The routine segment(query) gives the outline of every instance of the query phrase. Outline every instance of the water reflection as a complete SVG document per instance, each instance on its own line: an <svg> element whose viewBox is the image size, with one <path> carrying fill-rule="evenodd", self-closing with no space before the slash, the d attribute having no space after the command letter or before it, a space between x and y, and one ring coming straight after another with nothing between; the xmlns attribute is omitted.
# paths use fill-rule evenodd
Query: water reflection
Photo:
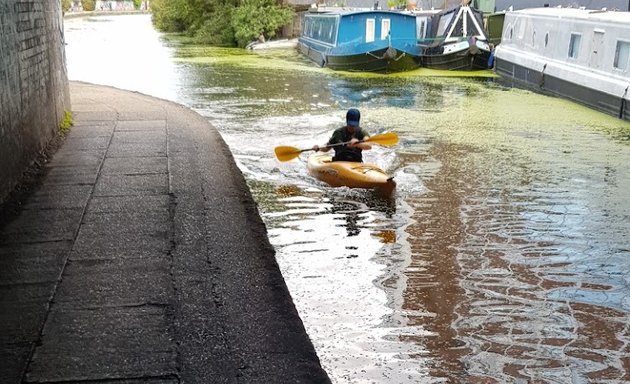
<svg viewBox="0 0 630 384"><path fill-rule="evenodd" d="M281 187L284 193L255 198L267 206L282 205L263 214L269 229L269 236L278 253L279 262L283 264L283 273L313 340L323 340L317 346L320 358L336 382L417 382L429 376L423 359L416 360L410 357L420 353L416 346L400 343L399 331L414 335L425 335L424 330L405 325L401 315L392 312L389 306L399 301L404 284L400 268L408 260L392 258L392 250L400 246L396 237L398 227L396 206L387 200L378 201L366 193L349 190L320 190L313 187L296 193L295 187ZM251 188L260 194L263 188Z"/></svg>
<svg viewBox="0 0 630 384"><path fill-rule="evenodd" d="M590 200L600 194L591 195L570 187L572 180L542 171L535 162L540 153L526 159L520 158L513 147L504 156L494 151L480 152L475 148L447 145L436 142L432 154L440 164L439 171L427 179L428 193L420 198L421 206L414 217L420 224L408 228L414 238L423 240L417 249L412 245L413 260L419 262L413 286L440 288L439 294L427 289L405 292L405 297L413 302L410 306L428 307L438 320L419 317L418 321L441 337L434 343L422 341L439 359L431 374L455 381L511 382L515 380L553 382L589 382L594 379L627 380L628 360L623 358L628 340L628 311L618 306L628 295L627 282L614 276L605 265L609 263L627 271L628 262L620 260L629 254L603 239L618 241L622 223L608 222L606 229L597 223L601 214ZM599 347L579 341L596 331ZM564 164L560 168L571 173L576 170ZM622 312L608 311L601 306L615 307ZM605 363L600 356L610 356ZM589 165L597 167L592 158Z"/></svg>
<svg viewBox="0 0 630 384"><path fill-rule="evenodd" d="M242 51L183 46L174 41L160 41L144 20L131 26L127 18L110 18L107 22L67 25L69 77L119 86L121 77L111 70L83 71L96 56L107 69L119 48L106 46L112 39L90 33L122 35L145 28L136 42L158 51L144 54L170 73L139 82L124 79L123 86L137 86L139 91L155 94L168 90L169 97L196 109L216 126L232 150L258 204L291 294L327 372L336 383L498 382L630 382L630 243L627 224L630 219L629 124L562 100L502 87L486 78L466 79L425 76L422 71L386 76L335 73L313 66L294 52L254 54ZM362 108L364 125L372 132L395 130L402 139L394 149L374 148L365 157L396 175L398 186L394 200L382 201L366 191L331 189L305 175L305 159L279 164L272 155L277 144L308 148L327 139L332 129L342 124L343 112L349 105ZM78 44L95 38L99 49L111 55L98 56L93 45ZM139 56L137 66L150 65ZM160 89L151 89L159 78ZM154 39L144 45L140 38Z"/></svg>

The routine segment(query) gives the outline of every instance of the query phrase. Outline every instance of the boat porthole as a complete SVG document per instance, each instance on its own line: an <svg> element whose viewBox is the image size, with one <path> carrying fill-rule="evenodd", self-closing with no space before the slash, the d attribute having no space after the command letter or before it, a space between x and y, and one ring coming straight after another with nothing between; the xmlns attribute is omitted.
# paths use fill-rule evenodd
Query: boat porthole
<svg viewBox="0 0 630 384"><path fill-rule="evenodd" d="M549 33L546 33L545 38L545 47L547 47L549 38Z"/></svg>
<svg viewBox="0 0 630 384"><path fill-rule="evenodd" d="M536 36L536 32L534 31L532 35L532 39L531 44L533 48L535 45Z"/></svg>

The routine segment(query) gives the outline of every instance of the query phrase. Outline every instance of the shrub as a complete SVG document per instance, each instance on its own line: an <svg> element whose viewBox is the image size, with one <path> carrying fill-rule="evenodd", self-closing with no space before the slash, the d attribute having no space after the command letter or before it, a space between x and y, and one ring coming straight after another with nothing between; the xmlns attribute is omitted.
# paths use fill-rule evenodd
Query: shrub
<svg viewBox="0 0 630 384"><path fill-rule="evenodd" d="M61 2L62 10L64 13L68 11L70 9L71 5L71 0L62 0Z"/></svg>
<svg viewBox="0 0 630 384"><path fill-rule="evenodd" d="M240 47L244 47L251 41L256 39L262 31L266 36L271 38L275 37L277 31L292 20L293 16L293 12L290 8L276 4L275 0L243 0L240 6L234 10L231 22L234 32L234 38Z"/></svg>
<svg viewBox="0 0 630 384"><path fill-rule="evenodd" d="M184 0L154 0L151 2L152 20L156 28L164 32L181 32L186 30L190 26L186 19L186 4Z"/></svg>
<svg viewBox="0 0 630 384"><path fill-rule="evenodd" d="M197 43L219 46L235 46L234 33L230 20L234 8L227 6L223 6L216 10L214 14L209 19L205 21L201 27L193 31L194 39Z"/></svg>
<svg viewBox="0 0 630 384"><path fill-rule="evenodd" d="M82 6L84 11L94 11L95 9L95 0L81 0Z"/></svg>

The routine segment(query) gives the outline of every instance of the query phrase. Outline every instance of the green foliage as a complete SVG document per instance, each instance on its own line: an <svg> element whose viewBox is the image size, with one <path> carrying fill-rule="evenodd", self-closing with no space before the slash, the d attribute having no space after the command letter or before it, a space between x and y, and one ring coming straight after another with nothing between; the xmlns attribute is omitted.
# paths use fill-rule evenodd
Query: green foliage
<svg viewBox="0 0 630 384"><path fill-rule="evenodd" d="M239 47L244 47L250 42L256 39L262 31L266 36L271 38L276 36L278 30L291 21L293 16L293 12L290 8L277 5L274 0L243 0L240 6L235 9L232 19L232 26L234 29L234 35Z"/></svg>
<svg viewBox="0 0 630 384"><path fill-rule="evenodd" d="M95 9L95 0L81 0L82 6L84 11L94 11Z"/></svg>
<svg viewBox="0 0 630 384"><path fill-rule="evenodd" d="M227 6L223 6L215 11L209 19L204 21L203 25L194 32L194 41L198 43L219 46L234 46L236 43L234 37L234 31L230 22L234 8Z"/></svg>
<svg viewBox="0 0 630 384"><path fill-rule="evenodd" d="M136 10L140 9L142 2L142 0L133 0L134 7Z"/></svg>
<svg viewBox="0 0 630 384"><path fill-rule="evenodd" d="M160 30L166 32L181 32L186 30L190 26L186 21L187 0L153 0L151 3L152 19L155 26Z"/></svg>
<svg viewBox="0 0 630 384"><path fill-rule="evenodd" d="M71 0L61 0L62 11L65 13L66 12L70 9L71 5Z"/></svg>
<svg viewBox="0 0 630 384"><path fill-rule="evenodd" d="M69 111L64 111L64 117L62 121L59 126L59 132L62 136L63 135L73 126L73 117L71 112Z"/></svg>
<svg viewBox="0 0 630 384"><path fill-rule="evenodd" d="M407 0L387 0L387 5L389 9L402 9L406 8L407 4Z"/></svg>
<svg viewBox="0 0 630 384"><path fill-rule="evenodd" d="M292 9L278 4L276 0L152 0L151 5L153 16L153 23L159 30L167 32L184 32L193 37L195 42L200 43L221 46L245 46L251 41L257 39L262 30L267 38L274 37L283 26L291 22L294 13Z"/></svg>

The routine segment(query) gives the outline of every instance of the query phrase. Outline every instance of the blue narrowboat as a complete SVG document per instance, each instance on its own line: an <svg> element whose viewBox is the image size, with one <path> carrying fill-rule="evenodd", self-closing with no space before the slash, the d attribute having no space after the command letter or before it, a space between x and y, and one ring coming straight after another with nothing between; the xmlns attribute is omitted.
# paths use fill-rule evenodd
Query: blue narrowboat
<svg viewBox="0 0 630 384"><path fill-rule="evenodd" d="M353 10L329 9L309 12L305 15L302 34L298 41L299 51L321 66L336 70L380 72L396 72L418 68L420 61L421 49L417 43L416 15L399 11L377 10Z"/></svg>

